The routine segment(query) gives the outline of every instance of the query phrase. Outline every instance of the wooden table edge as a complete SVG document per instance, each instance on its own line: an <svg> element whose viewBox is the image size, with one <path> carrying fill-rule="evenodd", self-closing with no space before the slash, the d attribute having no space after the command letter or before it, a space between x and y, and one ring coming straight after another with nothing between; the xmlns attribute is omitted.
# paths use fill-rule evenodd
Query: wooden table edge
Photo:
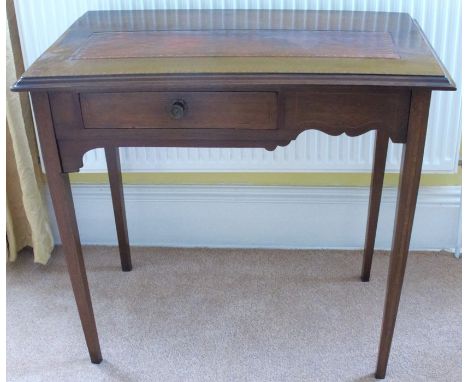
<svg viewBox="0 0 468 382"><path fill-rule="evenodd" d="M333 86L372 86L422 88L433 90L440 90L453 91L457 90L455 83L449 75L443 76L412 76L380 75L358 75L348 74L344 75L328 74L283 74L263 73L257 74L253 73L245 74L232 73L226 74L195 74L122 75L76 76L48 77L22 77L9 88L13 91L43 91L83 89L101 88L105 86L114 87L125 85L139 87L143 85L156 87L169 85L173 87L179 85L186 87L209 87L218 85L223 87L234 86L249 86L256 85L263 86L267 85L272 86L324 85Z"/></svg>

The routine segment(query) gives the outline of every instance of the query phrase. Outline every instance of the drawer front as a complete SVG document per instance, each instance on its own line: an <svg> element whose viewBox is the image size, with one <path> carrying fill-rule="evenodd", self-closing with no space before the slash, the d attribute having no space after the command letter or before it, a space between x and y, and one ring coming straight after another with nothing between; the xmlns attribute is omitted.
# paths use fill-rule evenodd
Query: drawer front
<svg viewBox="0 0 468 382"><path fill-rule="evenodd" d="M84 126L88 129L132 129L136 128L149 129L277 129L277 94L273 92L136 92L134 93L80 93L80 100Z"/></svg>

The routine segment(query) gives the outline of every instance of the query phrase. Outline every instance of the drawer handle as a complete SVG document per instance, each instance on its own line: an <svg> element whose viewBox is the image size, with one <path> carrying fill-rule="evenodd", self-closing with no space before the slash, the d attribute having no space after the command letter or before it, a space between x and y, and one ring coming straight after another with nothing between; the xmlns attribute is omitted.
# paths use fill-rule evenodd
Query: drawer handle
<svg viewBox="0 0 468 382"><path fill-rule="evenodd" d="M185 101L181 100L177 100L173 102L171 107L170 110L170 114L173 119L181 119L184 115L184 114L186 107Z"/></svg>

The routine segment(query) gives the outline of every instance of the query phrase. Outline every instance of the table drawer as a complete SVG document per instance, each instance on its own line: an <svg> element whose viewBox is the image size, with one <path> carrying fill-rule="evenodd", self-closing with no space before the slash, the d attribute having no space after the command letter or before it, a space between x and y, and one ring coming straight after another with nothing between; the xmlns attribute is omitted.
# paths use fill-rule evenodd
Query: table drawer
<svg viewBox="0 0 468 382"><path fill-rule="evenodd" d="M277 129L277 94L273 92L135 92L133 93L80 93L80 100L84 126L88 129L103 129L112 128L131 129L135 128L164 129Z"/></svg>

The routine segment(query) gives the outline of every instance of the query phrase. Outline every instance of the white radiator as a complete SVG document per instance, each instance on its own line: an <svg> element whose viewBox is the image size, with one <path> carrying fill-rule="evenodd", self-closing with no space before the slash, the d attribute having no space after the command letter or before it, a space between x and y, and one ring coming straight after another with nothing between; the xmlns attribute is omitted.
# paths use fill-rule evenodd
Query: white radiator
<svg viewBox="0 0 468 382"><path fill-rule="evenodd" d="M15 0L16 10L26 68L79 17L88 10L149 9L235 9L295 9L381 11L407 12L417 19L425 33L458 85L458 92L437 92L433 94L423 171L428 172L456 172L460 144L461 118L461 0L442 1L432 0L343 0L314 1L260 0L253 1L179 0L158 1L154 0ZM273 171L304 172L337 171L346 172L367 171L371 169L373 146L373 133L368 133L357 138L350 138L346 136L330 137L318 131L309 131L302 134L286 148L279 148L272 153L261 149L226 149L128 148L121 149L122 169L129 172L182 171ZM85 154L85 165L81 172L106 172L106 165L103 151L99 149ZM399 170L400 146L392 144L389 149L388 171Z"/></svg>

